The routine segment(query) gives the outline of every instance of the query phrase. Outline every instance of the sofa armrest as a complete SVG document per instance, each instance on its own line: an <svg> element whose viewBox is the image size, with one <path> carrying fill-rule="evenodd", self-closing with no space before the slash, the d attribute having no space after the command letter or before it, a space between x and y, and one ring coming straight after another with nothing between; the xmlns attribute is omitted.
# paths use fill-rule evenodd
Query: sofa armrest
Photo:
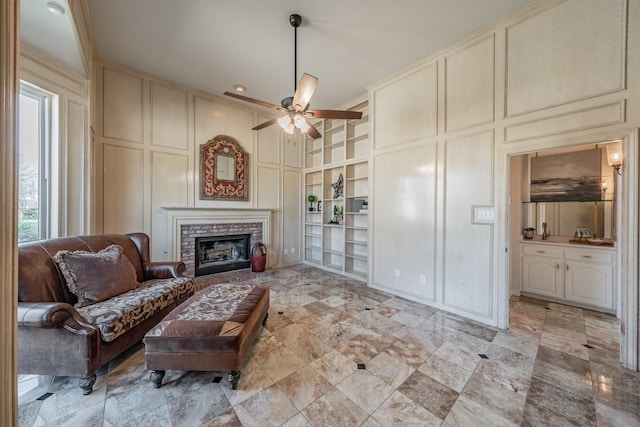
<svg viewBox="0 0 640 427"><path fill-rule="evenodd" d="M17 311L18 319L18 326L47 329L58 328L63 328L75 334L83 334L98 333L97 329L92 325L87 323L77 311L69 303L55 302L19 302Z"/></svg>
<svg viewBox="0 0 640 427"><path fill-rule="evenodd" d="M156 279L178 278L183 277L183 273L187 270L185 264L181 261L171 261L167 262L148 262L143 264L143 268L145 280Z"/></svg>

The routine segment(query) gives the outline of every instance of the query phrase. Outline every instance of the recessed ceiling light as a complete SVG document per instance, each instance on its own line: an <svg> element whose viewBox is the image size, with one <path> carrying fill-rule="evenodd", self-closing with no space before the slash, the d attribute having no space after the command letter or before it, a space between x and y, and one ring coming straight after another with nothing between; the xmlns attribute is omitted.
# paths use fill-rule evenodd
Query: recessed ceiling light
<svg viewBox="0 0 640 427"><path fill-rule="evenodd" d="M232 87L238 92L244 92L246 91L246 87L242 85L238 84L237 84Z"/></svg>
<svg viewBox="0 0 640 427"><path fill-rule="evenodd" d="M61 16L65 14L66 12L65 8L61 5L55 2L48 2L46 5L48 10L53 14L55 15L59 15Z"/></svg>

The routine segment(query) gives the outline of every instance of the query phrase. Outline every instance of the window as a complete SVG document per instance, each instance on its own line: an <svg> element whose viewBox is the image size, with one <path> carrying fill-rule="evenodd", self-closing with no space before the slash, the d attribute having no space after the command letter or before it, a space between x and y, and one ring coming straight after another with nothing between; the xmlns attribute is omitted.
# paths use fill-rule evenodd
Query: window
<svg viewBox="0 0 640 427"><path fill-rule="evenodd" d="M51 135L52 95L38 88L22 83L20 92L19 107L19 153L18 178L18 242L30 241L47 238L50 234L51 218L50 187L52 140Z"/></svg>

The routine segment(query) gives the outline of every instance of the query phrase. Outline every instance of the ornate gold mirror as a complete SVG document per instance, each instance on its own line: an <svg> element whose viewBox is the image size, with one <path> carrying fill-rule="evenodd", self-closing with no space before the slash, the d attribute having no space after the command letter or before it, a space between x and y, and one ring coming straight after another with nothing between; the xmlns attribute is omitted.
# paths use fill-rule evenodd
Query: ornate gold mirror
<svg viewBox="0 0 640 427"><path fill-rule="evenodd" d="M234 138L220 134L202 145L200 149L200 200L248 200L248 155Z"/></svg>

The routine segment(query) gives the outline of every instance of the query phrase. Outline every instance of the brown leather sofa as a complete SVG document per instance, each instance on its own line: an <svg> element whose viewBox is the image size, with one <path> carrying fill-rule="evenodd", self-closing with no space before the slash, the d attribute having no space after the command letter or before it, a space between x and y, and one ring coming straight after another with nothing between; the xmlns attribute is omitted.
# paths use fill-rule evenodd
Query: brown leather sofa
<svg viewBox="0 0 640 427"><path fill-rule="evenodd" d="M150 262L149 237L143 233L94 235L58 238L20 244L18 250L18 373L63 376L81 376L80 385L85 395L91 393L96 379L96 371L136 343L168 313L193 294L194 287L191 279L182 276L186 266L181 262ZM61 251L87 251L89 256L113 245L121 246L120 259L127 258L135 270L135 277L131 274L133 289L94 303L79 307L79 297L71 292L56 256Z"/></svg>

